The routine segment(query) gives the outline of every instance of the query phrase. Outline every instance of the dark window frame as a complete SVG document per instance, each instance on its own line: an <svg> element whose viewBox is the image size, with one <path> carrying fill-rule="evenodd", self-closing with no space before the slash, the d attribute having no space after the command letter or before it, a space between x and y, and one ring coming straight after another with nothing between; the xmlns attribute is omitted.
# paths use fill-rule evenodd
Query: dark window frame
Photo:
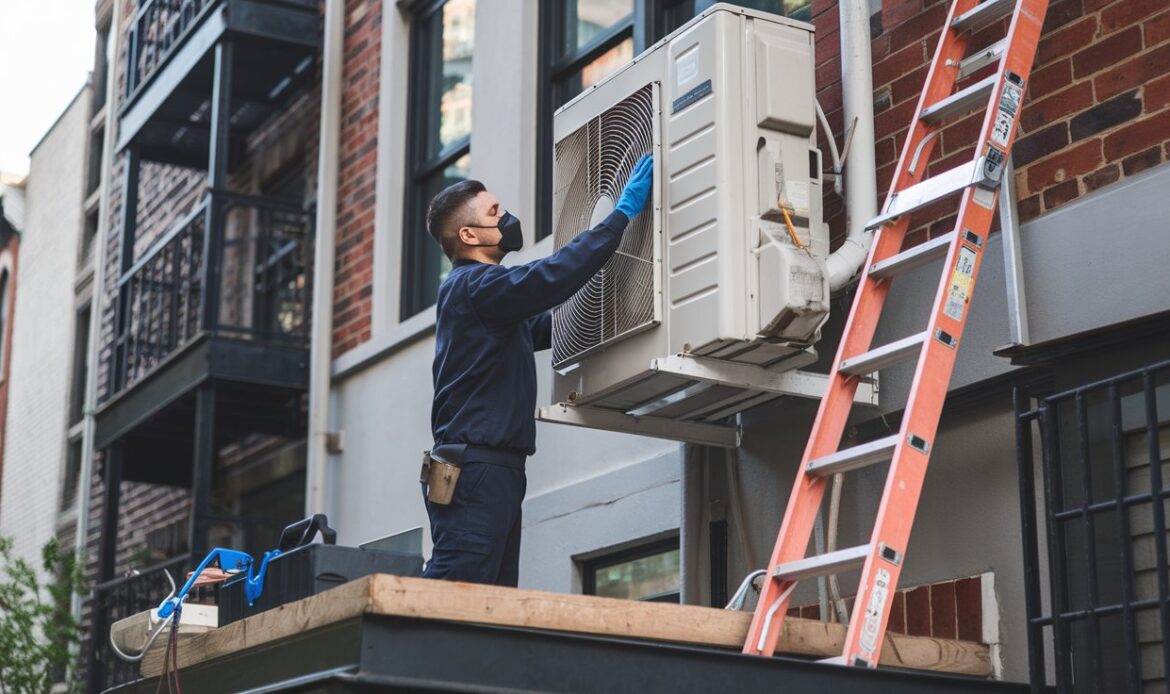
<svg viewBox="0 0 1170 694"><path fill-rule="evenodd" d="M542 0L540 4L539 37L538 102L536 204L536 242L552 234L553 116L557 108L571 99L560 99L559 84L579 70L628 38L633 37L633 52L636 56L668 34L671 29L671 13L690 0L634 0L634 10L629 17L597 37L590 44L563 54L565 18L573 0Z"/></svg>
<svg viewBox="0 0 1170 694"><path fill-rule="evenodd" d="M668 537L650 541L620 550L579 561L582 579L582 593L586 595L596 595L596 573L608 567L672 551L681 551L680 536L676 534ZM638 599L644 601L681 603L681 574L680 577L680 591L661 594ZM668 600L664 598L677 594L678 600Z"/></svg>
<svg viewBox="0 0 1170 694"><path fill-rule="evenodd" d="M427 279L425 269L428 253L438 248L425 229L425 213L428 200L422 200L427 180L471 152L471 133L443 148L434 155L427 151L429 144L424 128L436 114L428 112L430 87L434 69L442 70L441 51L437 64L428 60L433 57L433 37L425 30L428 21L446 5L449 0L431 0L411 6L408 91L408 144L403 227L399 321L404 321L434 305L426 302L427 288L422 285Z"/></svg>

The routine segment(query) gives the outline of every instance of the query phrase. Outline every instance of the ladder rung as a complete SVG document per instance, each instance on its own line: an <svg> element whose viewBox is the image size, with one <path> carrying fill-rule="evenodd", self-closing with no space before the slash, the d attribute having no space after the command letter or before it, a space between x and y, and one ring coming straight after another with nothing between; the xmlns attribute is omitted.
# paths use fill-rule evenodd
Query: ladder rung
<svg viewBox="0 0 1170 694"><path fill-rule="evenodd" d="M971 31L977 31L1011 14L1015 9L1017 4L1016 0L986 0L977 6L954 19L951 26L956 32Z"/></svg>
<svg viewBox="0 0 1170 694"><path fill-rule="evenodd" d="M994 74L947 97L924 109L919 118L926 124L937 124L968 113L981 105L986 106L993 88L998 81L999 75Z"/></svg>
<svg viewBox="0 0 1170 694"><path fill-rule="evenodd" d="M846 472L891 459L899 439L899 435L895 434L887 437L842 450L827 456L811 460L807 467L806 473L821 476L827 476L841 472Z"/></svg>
<svg viewBox="0 0 1170 694"><path fill-rule="evenodd" d="M969 56L961 61L956 79L962 80L987 66L998 62L1003 56L1009 42L1006 38L976 53Z"/></svg>
<svg viewBox="0 0 1170 694"><path fill-rule="evenodd" d="M867 225L867 229L876 228L903 215L926 206L973 184L977 170L981 164L982 158L964 164L899 191L893 195L887 206L887 211L882 215L871 220Z"/></svg>
<svg viewBox="0 0 1170 694"><path fill-rule="evenodd" d="M901 339L857 356L843 360L838 368L838 372L850 375L863 375L872 373L897 363L917 353L927 338L927 332L924 332Z"/></svg>
<svg viewBox="0 0 1170 694"><path fill-rule="evenodd" d="M780 580L793 581L815 576L823 576L859 568L863 565L869 553L869 545L862 545L778 565L773 573L773 577Z"/></svg>
<svg viewBox="0 0 1170 694"><path fill-rule="evenodd" d="M886 259L874 263L870 268L869 277L876 279L884 279L927 264L933 260L945 256L955 236L953 231L923 243L919 244Z"/></svg>

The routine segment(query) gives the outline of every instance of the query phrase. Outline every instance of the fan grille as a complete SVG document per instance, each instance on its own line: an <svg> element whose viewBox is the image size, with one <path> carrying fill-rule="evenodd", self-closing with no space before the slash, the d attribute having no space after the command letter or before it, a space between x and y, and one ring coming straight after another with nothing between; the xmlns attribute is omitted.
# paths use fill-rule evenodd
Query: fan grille
<svg viewBox="0 0 1170 694"><path fill-rule="evenodd" d="M642 155L651 152L654 144L654 87L648 84L581 127L555 145L554 244L559 249L582 232L596 225L612 210L636 162ZM625 231L617 252L587 284L553 313L553 365L558 368L571 364L593 351L657 322L655 277L656 263L653 214L643 213L634 218Z"/></svg>

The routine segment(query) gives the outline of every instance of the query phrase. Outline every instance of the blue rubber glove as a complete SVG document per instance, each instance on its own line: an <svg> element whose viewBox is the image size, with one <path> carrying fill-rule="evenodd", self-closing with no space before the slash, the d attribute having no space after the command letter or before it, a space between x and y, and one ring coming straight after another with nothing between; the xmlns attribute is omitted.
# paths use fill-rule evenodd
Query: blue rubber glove
<svg viewBox="0 0 1170 694"><path fill-rule="evenodd" d="M624 214L631 219L645 207L649 197L653 181L653 156L645 153L638 161L631 174L615 207Z"/></svg>

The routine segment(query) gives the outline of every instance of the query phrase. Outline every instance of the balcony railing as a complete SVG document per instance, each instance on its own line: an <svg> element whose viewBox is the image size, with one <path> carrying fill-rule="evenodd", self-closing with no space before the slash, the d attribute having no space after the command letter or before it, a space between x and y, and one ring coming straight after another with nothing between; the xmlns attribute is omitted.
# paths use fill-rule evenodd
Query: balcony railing
<svg viewBox="0 0 1170 694"><path fill-rule="evenodd" d="M158 606L171 590L166 574L168 570L177 585L182 585L190 568L190 556L180 555L130 575L101 583L94 587L91 608L91 628L88 644L88 692L98 692L139 678L139 663L124 662L114 653L108 639L110 625L119 620Z"/></svg>
<svg viewBox="0 0 1170 694"><path fill-rule="evenodd" d="M298 207L276 200L219 191L206 194L200 204L161 238L120 277L115 338L111 352L112 395L135 383L195 338L203 334L298 347L307 345L311 268L310 214Z"/></svg>
<svg viewBox="0 0 1170 694"><path fill-rule="evenodd" d="M195 27L216 7L227 0L139 0L139 5L131 26L128 47L128 67L126 85L126 97L129 102L139 89L165 64ZM317 8L317 0L267 0L271 5Z"/></svg>
<svg viewBox="0 0 1170 694"><path fill-rule="evenodd" d="M128 101L157 69L162 66L190 31L220 0L147 0L139 3L130 31L126 95Z"/></svg>

